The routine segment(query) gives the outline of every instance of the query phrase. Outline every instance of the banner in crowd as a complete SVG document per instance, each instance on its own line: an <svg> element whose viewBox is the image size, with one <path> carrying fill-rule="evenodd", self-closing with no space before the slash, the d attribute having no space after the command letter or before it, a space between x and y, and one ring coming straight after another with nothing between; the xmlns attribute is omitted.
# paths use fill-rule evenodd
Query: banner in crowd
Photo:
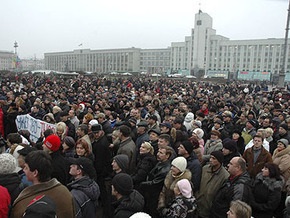
<svg viewBox="0 0 290 218"><path fill-rule="evenodd" d="M16 123L18 131L21 130L28 130L30 133L30 138L32 142L36 142L43 132L48 129L52 129L55 130L55 125L53 124L48 123L38 119L36 119L27 114L25 115L18 115L16 119Z"/></svg>

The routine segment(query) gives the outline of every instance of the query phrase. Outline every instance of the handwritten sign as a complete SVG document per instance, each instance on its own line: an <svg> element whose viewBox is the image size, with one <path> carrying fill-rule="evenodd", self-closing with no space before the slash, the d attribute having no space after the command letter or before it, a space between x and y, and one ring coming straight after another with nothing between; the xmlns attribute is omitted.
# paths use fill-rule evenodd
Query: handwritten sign
<svg viewBox="0 0 290 218"><path fill-rule="evenodd" d="M25 115L18 115L16 119L16 124L18 131L21 130L28 130L30 133L30 138L32 142L36 142L43 132L48 129L52 129L55 133L55 125L53 124L48 123L38 119L36 119L27 114Z"/></svg>

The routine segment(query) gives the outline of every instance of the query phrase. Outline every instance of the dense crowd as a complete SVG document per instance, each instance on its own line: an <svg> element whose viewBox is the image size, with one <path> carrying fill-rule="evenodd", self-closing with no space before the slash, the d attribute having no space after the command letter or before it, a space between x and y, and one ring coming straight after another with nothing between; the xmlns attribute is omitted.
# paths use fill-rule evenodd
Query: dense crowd
<svg viewBox="0 0 290 218"><path fill-rule="evenodd" d="M155 79L134 77L126 78L114 78L79 76L75 78L62 78L27 75L2 78L0 96L0 177L0 217L56 217L121 217L153 217L248 218L252 216L256 218L284 217L290 209L290 164L290 95L284 90L269 90L267 83L261 82L243 83L236 81L222 83L176 79ZM45 129L37 140L31 140L30 133L27 129L17 129L16 116L28 114L33 118L55 125L54 129Z"/></svg>

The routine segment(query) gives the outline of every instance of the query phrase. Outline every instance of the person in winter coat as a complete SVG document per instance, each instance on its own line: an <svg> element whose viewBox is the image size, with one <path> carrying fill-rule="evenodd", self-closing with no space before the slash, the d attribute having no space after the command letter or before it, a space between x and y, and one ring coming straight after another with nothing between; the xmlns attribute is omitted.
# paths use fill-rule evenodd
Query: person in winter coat
<svg viewBox="0 0 290 218"><path fill-rule="evenodd" d="M202 168L197 156L193 151L194 147L196 145L198 145L198 141L196 140L195 139L195 144L194 146L194 140L192 140L193 143L189 142L191 141L183 141L178 148L178 155L184 157L187 161L187 169L191 172L192 176L191 181L193 185L193 193L194 193L199 190L201 177Z"/></svg>
<svg viewBox="0 0 290 218"><path fill-rule="evenodd" d="M195 215L195 211L197 206L195 197L193 196L192 195L192 189L189 180L185 179L181 179L175 184L174 189L174 193L175 197L168 207L165 208L161 211L162 217L171 218L181 217L186 218L192 218L196 217Z"/></svg>
<svg viewBox="0 0 290 218"><path fill-rule="evenodd" d="M200 184L200 188L196 195L197 199L198 209L198 213L199 217L204 218L208 218L210 214L210 210L212 205L212 202L219 189L220 189L229 176L229 174L226 169L222 166L223 160L223 153L220 151L215 151L211 153L211 155L210 160L208 165L205 165L202 169L202 175Z"/></svg>
<svg viewBox="0 0 290 218"><path fill-rule="evenodd" d="M55 178L51 179L51 176L53 169L51 156L46 152L42 151L31 151L25 158L25 166L24 170L27 177L29 181L30 181L34 184L26 188L22 191L14 202L11 212L11 218L16 218L23 217L24 212L31 201L35 198L40 195L45 195L51 199L55 203L56 207L56 213L57 217L62 218L75 217L75 208L73 198L69 190L58 181Z"/></svg>
<svg viewBox="0 0 290 218"><path fill-rule="evenodd" d="M69 181L69 173L68 175L69 169L69 164L67 160L62 156L60 151L59 149L61 145L61 141L59 137L56 135L49 135L44 141L42 146L44 151L48 153L51 156L52 160L53 171L52 174L52 178L55 178L64 185L66 185Z"/></svg>
<svg viewBox="0 0 290 218"><path fill-rule="evenodd" d="M228 165L233 157L239 157L240 155L238 151L237 150L237 145L236 141L229 139L224 139L223 143L223 147L222 151L224 156L223 166L227 169Z"/></svg>
<svg viewBox="0 0 290 218"><path fill-rule="evenodd" d="M211 134L210 139L208 139L204 147L204 151L202 159L203 159L203 165L204 165L208 162L210 158L210 154L214 151L218 151L222 150L223 146L222 141L220 138L221 136L220 132L216 130L212 130L210 136Z"/></svg>
<svg viewBox="0 0 290 218"><path fill-rule="evenodd" d="M93 166L93 162L89 159L84 157L80 157L75 159L74 158L70 158L71 163L69 172L72 176L74 180L70 183L68 185L74 199L76 208L76 217L81 218L87 218L96 217L96 209L97 201L100 195L99 185L94 181L96 178L96 174L95 170Z"/></svg>
<svg viewBox="0 0 290 218"><path fill-rule="evenodd" d="M273 163L266 163L261 173L256 176L253 186L253 197L251 200L250 204L252 207L253 213L253 217L258 218L273 218L274 210L278 207L280 200L281 196L281 192L283 185L283 181L280 175L279 169L277 165Z"/></svg>
<svg viewBox="0 0 290 218"><path fill-rule="evenodd" d="M149 142L143 142L140 148L140 153L139 158L140 158L137 164L136 171L131 176L134 184L134 188L137 190L139 190L139 186L141 182L146 181L146 179L149 173L157 163L156 157L154 155L154 149Z"/></svg>
<svg viewBox="0 0 290 218"><path fill-rule="evenodd" d="M144 206L144 199L142 195L137 191L133 189L133 182L131 177L127 174L123 173L119 173L113 178L112 183L112 195L116 197L117 201L113 202L114 209L115 207L114 214L114 218L128 218L135 213L138 212L142 211Z"/></svg>
<svg viewBox="0 0 290 218"><path fill-rule="evenodd" d="M253 147L249 148L244 152L243 157L246 160L247 164L247 170L252 178L255 178L258 173L261 172L262 169L267 162L272 162L272 158L270 153L262 146L263 142L263 137L259 135L255 135L253 139L254 144Z"/></svg>
<svg viewBox="0 0 290 218"><path fill-rule="evenodd" d="M285 205L284 203L287 195L286 184L290 177L290 149L289 144L287 139L281 139L276 143L278 143L277 147L274 152L272 157L273 161L276 165L278 165L281 175L283 178L285 182L283 186L281 196L281 200L278 208L276 209L275 213L276 217L279 213L281 216L281 213L285 207Z"/></svg>
<svg viewBox="0 0 290 218"><path fill-rule="evenodd" d="M249 183L250 183L250 177L246 169L246 163L244 159L240 157L234 157L230 162L228 167L228 171L231 175L229 177L223 185L218 191L213 201L209 217L212 218L222 218L226 217L227 212L230 206L230 202L233 200L239 200L243 201L247 203L250 201L250 195L251 191Z"/></svg>
<svg viewBox="0 0 290 218"><path fill-rule="evenodd" d="M158 209L158 210L162 210L162 208L166 207L174 198L174 188L177 182L182 179L186 179L191 180L191 173L187 168L186 170L187 164L187 160L183 157L176 157L171 163L171 169L168 173L164 181L164 184L161 192L159 196Z"/></svg>
<svg viewBox="0 0 290 218"><path fill-rule="evenodd" d="M11 197L11 202L12 204L22 190L21 179L17 173L16 170L16 160L12 155L7 153L2 153L4 154L0 154L0 185L6 188L7 188L8 191Z"/></svg>
<svg viewBox="0 0 290 218"><path fill-rule="evenodd" d="M164 180L167 174L170 170L170 159L173 153L173 149L168 146L164 146L166 147L162 147L158 150L157 157L158 162L155 166L149 173L146 180L147 181L141 182L140 187L143 195L145 199L145 204L144 211L154 217L154 216L158 216L157 205L158 207L158 199L164 183Z"/></svg>

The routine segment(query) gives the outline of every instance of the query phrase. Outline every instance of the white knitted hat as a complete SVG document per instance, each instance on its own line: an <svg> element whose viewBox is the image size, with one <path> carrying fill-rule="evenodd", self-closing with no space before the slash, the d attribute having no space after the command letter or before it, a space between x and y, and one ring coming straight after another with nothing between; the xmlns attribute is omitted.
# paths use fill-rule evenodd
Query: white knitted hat
<svg viewBox="0 0 290 218"><path fill-rule="evenodd" d="M7 153L2 153L4 154L0 154L0 174L10 174L14 172L15 172L16 168L16 160L11 154Z"/></svg>
<svg viewBox="0 0 290 218"><path fill-rule="evenodd" d="M185 171L187 166L187 162L185 158L183 157L179 157L175 158L172 162L171 165L176 167L177 168L182 172L183 172Z"/></svg>

